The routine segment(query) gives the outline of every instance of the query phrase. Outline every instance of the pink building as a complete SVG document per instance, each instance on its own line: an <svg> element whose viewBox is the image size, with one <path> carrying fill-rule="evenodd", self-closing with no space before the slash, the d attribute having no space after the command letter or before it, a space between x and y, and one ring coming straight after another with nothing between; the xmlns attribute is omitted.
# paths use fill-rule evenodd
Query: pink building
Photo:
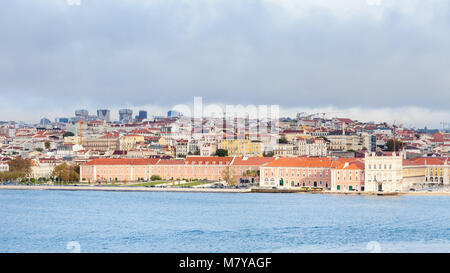
<svg viewBox="0 0 450 273"><path fill-rule="evenodd" d="M261 180L260 185L263 187L270 188L274 187L287 189L304 187L309 188L321 188L328 189L333 188L333 177L338 175L332 172L338 168L349 168L346 164L350 164L353 169L353 164L350 163L358 160L354 158L347 158L331 159L327 157L299 157L295 158L279 158L272 162L261 167ZM364 169L363 163L357 162L362 164L362 169ZM361 181L365 181L363 177ZM342 171L338 174L341 175ZM339 179L342 179L339 175Z"/></svg>
<svg viewBox="0 0 450 273"><path fill-rule="evenodd" d="M159 175L162 179L169 180L178 180L197 179L215 181L222 180L222 172L229 166L233 168L237 179L242 178L242 174L248 170L258 170L260 166L274 160L273 158L237 157L213 157L189 156L185 159L95 159L85 164L81 165L80 170L81 182L87 182L104 181L108 183L115 181L127 181L150 180L152 175Z"/></svg>
<svg viewBox="0 0 450 273"><path fill-rule="evenodd" d="M140 178L151 178L151 171L150 167L157 163L160 159L109 159L103 158L101 159L94 159L80 166L80 176L81 182L87 182L103 181L107 182L120 181L136 181Z"/></svg>
<svg viewBox="0 0 450 273"><path fill-rule="evenodd" d="M364 163L358 160L355 160L350 162L345 162L335 166L331 171L331 190L338 191L364 191Z"/></svg>

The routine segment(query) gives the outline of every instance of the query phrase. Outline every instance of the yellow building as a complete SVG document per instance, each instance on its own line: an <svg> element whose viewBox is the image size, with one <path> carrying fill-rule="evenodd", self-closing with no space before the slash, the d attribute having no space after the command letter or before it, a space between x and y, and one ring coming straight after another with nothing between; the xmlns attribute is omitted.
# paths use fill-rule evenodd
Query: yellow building
<svg viewBox="0 0 450 273"><path fill-rule="evenodd" d="M246 139L234 139L230 140L223 140L219 141L218 145L218 149L223 149L228 151L228 156L262 156L264 151L264 144L260 141L254 141Z"/></svg>
<svg viewBox="0 0 450 273"><path fill-rule="evenodd" d="M424 165L416 164L408 164L407 162L403 162L402 176L403 178L403 184L407 186L407 187L411 187L423 185L425 182L425 176L426 168Z"/></svg>
<svg viewBox="0 0 450 273"><path fill-rule="evenodd" d="M145 140L144 136L140 135L128 135L120 137L119 141L120 145L120 150L129 150L133 149L136 143L144 142Z"/></svg>

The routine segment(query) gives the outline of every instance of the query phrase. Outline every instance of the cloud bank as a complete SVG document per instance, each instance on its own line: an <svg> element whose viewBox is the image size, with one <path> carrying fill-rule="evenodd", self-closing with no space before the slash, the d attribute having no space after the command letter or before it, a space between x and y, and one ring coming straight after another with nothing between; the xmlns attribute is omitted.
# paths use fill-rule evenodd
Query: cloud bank
<svg viewBox="0 0 450 273"><path fill-rule="evenodd" d="M66 0L33 1L29 0L5 0L0 11L0 120L19 119L36 121L44 116L54 117L71 115L75 109L119 108L133 106L157 113L176 104L192 102L194 96L201 96L210 103L235 104L279 104L282 109L338 109L359 115L350 118L374 120L379 117L404 119L413 125L438 127L441 121L450 119L450 49L450 2L445 0L416 1L358 0L302 0L251 0L243 1L221 0L156 0L81 0L79 5L69 5Z"/></svg>

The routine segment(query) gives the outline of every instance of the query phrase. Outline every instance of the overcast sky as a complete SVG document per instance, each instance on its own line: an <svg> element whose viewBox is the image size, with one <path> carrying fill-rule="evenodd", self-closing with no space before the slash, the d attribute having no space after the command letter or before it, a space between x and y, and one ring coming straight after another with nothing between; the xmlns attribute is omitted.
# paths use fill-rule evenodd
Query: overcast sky
<svg viewBox="0 0 450 273"><path fill-rule="evenodd" d="M71 116L76 108L85 108L93 112L99 108L118 109L124 107L147 110L151 113L161 114L176 104L193 103L193 96L203 96L203 103L237 104L279 104L282 111L293 115L298 110L333 111L358 120L395 120L417 126L440 127L440 121L450 121L450 1L444 0L225 0L80 0L80 5L68 5L78 0L3 0L0 7L0 120L16 120L37 121L43 117Z"/></svg>

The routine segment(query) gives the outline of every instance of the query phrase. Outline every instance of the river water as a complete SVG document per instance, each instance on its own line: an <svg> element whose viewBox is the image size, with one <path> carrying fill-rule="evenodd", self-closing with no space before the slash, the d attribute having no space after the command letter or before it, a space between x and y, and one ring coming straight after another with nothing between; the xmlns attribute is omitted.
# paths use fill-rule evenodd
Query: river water
<svg viewBox="0 0 450 273"><path fill-rule="evenodd" d="M450 196L412 196L390 197L348 196L323 194L206 193L160 192L116 192L82 191L22 190L0 190L0 252L227 252L450 252Z"/></svg>

